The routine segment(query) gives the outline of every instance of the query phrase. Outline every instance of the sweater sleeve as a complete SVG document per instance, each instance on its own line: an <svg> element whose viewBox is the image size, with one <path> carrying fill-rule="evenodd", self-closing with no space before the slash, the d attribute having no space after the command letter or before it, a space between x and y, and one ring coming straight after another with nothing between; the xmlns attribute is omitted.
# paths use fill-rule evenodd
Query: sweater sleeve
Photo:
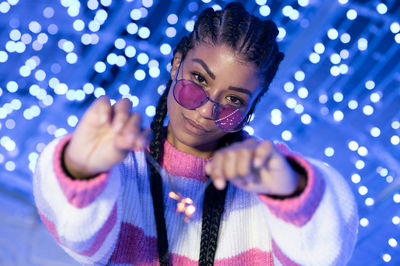
<svg viewBox="0 0 400 266"><path fill-rule="evenodd" d="M356 240L358 228L358 215L354 197L349 187L342 176L334 169L328 165L317 160L304 158L288 151L283 151L285 156L296 163L305 170L307 177L307 185L301 194L295 197L281 200L262 195L258 196L266 205L269 210L268 214L268 224L272 237L272 249L274 259L277 265L345 265L351 257Z"/></svg>
<svg viewBox="0 0 400 266"><path fill-rule="evenodd" d="M71 135L61 139L57 139L48 144L40 156L33 179L33 187L34 197L38 212L42 220L59 245L74 259L83 264L105 264L111 255L117 240L120 228L121 219L119 197L121 186L121 178L115 166L110 172L101 174L89 180L74 180L67 176L61 165L61 156L64 146L69 142Z"/></svg>

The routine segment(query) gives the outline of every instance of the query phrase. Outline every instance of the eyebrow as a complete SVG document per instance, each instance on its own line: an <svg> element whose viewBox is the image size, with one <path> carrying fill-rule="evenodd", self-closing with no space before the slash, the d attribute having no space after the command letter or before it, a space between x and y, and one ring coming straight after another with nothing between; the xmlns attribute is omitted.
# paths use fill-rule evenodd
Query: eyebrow
<svg viewBox="0 0 400 266"><path fill-rule="evenodd" d="M198 58L191 59L193 60L191 61L196 62L200 64L211 78L214 80L215 80L215 74L211 71L207 65L203 60ZM237 87L231 86L229 86L228 89L231 90L246 94L250 97L252 96L252 94L249 90Z"/></svg>
<svg viewBox="0 0 400 266"><path fill-rule="evenodd" d="M252 94L249 90L241 88L230 86L229 85L228 89L231 90L246 94L250 97L252 96Z"/></svg>
<svg viewBox="0 0 400 266"><path fill-rule="evenodd" d="M215 74L212 72L211 71L207 65L204 61L198 58L191 59L193 60L191 61L196 62L200 64L211 78L214 80L215 80Z"/></svg>

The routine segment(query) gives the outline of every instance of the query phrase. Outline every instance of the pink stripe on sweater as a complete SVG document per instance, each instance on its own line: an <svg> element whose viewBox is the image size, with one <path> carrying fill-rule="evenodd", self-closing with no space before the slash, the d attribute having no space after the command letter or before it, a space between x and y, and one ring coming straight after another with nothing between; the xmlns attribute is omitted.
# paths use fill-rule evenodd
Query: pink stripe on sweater
<svg viewBox="0 0 400 266"><path fill-rule="evenodd" d="M198 262L194 260L190 259L187 257L180 255L176 254L172 254L170 257L170 261L172 261L171 265L188 266L197 266L198 264Z"/></svg>
<svg viewBox="0 0 400 266"><path fill-rule="evenodd" d="M302 157L288 151L283 151L284 155L293 160L302 167L303 167L307 174L307 184L303 192L299 196L285 199L274 199L265 195L259 195L259 197L267 206L275 216L284 220L297 226L302 226L309 221L317 208L318 207L324 193L325 187L325 182L321 175L321 173Z"/></svg>
<svg viewBox="0 0 400 266"><path fill-rule="evenodd" d="M274 266L273 259L272 252L270 252L262 251L256 248L255 248L248 250L237 255L229 258L224 259L216 260L214 264L216 266L233 266L252 265Z"/></svg>
<svg viewBox="0 0 400 266"><path fill-rule="evenodd" d="M57 232L55 224L49 220L42 214L38 211L39 214L43 222L57 242L62 245L67 246L72 249L78 254L86 256L91 256L95 254L99 249L104 242L107 236L115 226L117 219L117 205L116 203L107 220L101 229L97 233L94 239L89 242L92 242L90 247L84 251L74 250L74 246L80 243L72 242L68 242L68 240L60 238Z"/></svg>
<svg viewBox="0 0 400 266"><path fill-rule="evenodd" d="M272 238L272 251L276 258L280 261L282 265L287 266L297 266L300 265L294 262L289 258L280 250L278 246Z"/></svg>
<svg viewBox="0 0 400 266"><path fill-rule="evenodd" d="M129 223L122 223L117 244L111 257L110 260L111 263L129 264L138 265L156 265L158 262L158 254L157 241L156 237L150 237L145 235L143 229L140 228Z"/></svg>
<svg viewBox="0 0 400 266"><path fill-rule="evenodd" d="M210 161L210 159L201 158L194 155L182 152L177 149L171 144L166 140L164 142L164 154L168 154L168 156L164 156L160 164L170 175L185 177L198 180L202 182L206 182L207 178L205 172L205 167L206 163Z"/></svg>
<svg viewBox="0 0 400 266"><path fill-rule="evenodd" d="M107 236L112 230L116 224L117 218L117 203L115 203L114 207L107 220L100 230L97 233L92 245L85 251L81 252L77 252L80 254L86 256L91 256L95 254L103 244Z"/></svg>
<svg viewBox="0 0 400 266"><path fill-rule="evenodd" d="M76 207L81 208L85 207L92 203L104 189L106 187L109 175L109 173L103 173L89 180L75 180L68 176L65 172L62 166L61 161L62 152L65 146L70 140L73 135L69 135L60 140L60 141L57 145L55 151L53 164L56 176L62 190L69 203Z"/></svg>
<svg viewBox="0 0 400 266"><path fill-rule="evenodd" d="M255 248L243 252L237 255L227 258L223 259L219 259L214 262L214 266L235 266L250 265L254 265L273 266L274 265L273 261L272 252L266 252ZM184 256L175 254L171 255L172 265L187 266L197 266L199 261L192 260Z"/></svg>
<svg viewBox="0 0 400 266"><path fill-rule="evenodd" d="M42 220L44 224L47 228L51 234L55 239L57 243L61 244L61 242L57 233L56 226L49 220L38 210L38 213Z"/></svg>

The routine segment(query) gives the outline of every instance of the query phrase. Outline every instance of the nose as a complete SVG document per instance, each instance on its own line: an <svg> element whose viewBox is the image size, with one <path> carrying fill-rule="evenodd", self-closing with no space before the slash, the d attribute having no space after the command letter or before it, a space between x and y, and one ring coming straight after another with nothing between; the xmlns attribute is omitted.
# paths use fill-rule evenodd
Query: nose
<svg viewBox="0 0 400 266"><path fill-rule="evenodd" d="M213 119L214 105L214 103L209 100L201 106L197 108L198 111L201 115L202 116L207 119Z"/></svg>

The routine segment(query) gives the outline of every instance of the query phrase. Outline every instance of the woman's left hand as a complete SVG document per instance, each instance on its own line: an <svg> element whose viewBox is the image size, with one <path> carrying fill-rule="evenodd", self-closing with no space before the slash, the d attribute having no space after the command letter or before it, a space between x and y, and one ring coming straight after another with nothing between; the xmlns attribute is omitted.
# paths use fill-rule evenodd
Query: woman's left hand
<svg viewBox="0 0 400 266"><path fill-rule="evenodd" d="M285 158L274 146L269 140L261 142L254 139L250 139L242 142L236 143L226 148L216 151L211 160L206 166L206 174L209 175L216 188L221 190L225 188L227 180L238 187L247 191L276 196L288 196L294 193L302 184L300 175L293 170Z"/></svg>

